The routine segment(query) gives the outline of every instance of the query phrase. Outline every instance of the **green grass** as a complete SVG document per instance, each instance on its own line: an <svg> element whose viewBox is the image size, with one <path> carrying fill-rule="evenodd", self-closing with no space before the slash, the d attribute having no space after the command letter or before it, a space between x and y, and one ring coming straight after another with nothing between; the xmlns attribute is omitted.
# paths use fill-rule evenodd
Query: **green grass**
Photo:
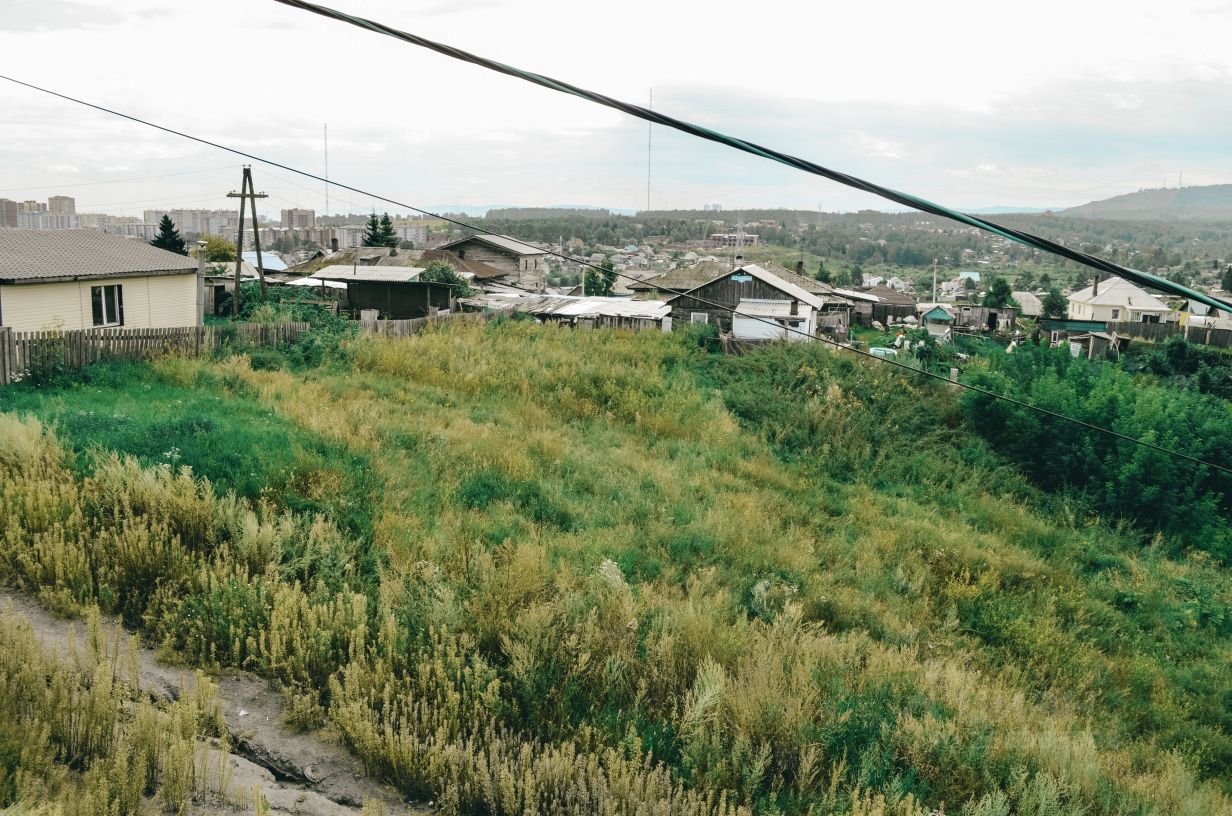
<svg viewBox="0 0 1232 816"><path fill-rule="evenodd" d="M34 415L54 426L76 455L81 472L89 472L96 451L129 453L148 466L190 467L195 474L209 480L218 490L253 499L265 498L296 511L323 514L354 535L370 536L372 526L370 494L374 486L367 459L315 434L301 431L253 398L255 393L242 380L202 368L188 381L174 381L149 365L129 363L110 363L91 366L79 380L69 380L59 388L12 387L0 391L0 411Z"/></svg>
<svg viewBox="0 0 1232 816"><path fill-rule="evenodd" d="M633 813L634 792L565 807L598 779L632 779L628 762L660 770L689 790L763 813L952 813L1229 814L1222 790L1232 776L1231 579L1203 555L1185 556L1099 521L1080 500L1040 493L965 426L951 391L811 344L776 346L736 359L708 355L691 334L574 332L507 322L443 327L403 341L354 341L347 367L254 370L243 358L100 369L81 385L5 393L3 408L53 419L70 448L126 451L157 467L171 446L215 487L295 509L299 482L280 476L299 456L341 480L316 499L329 518L346 521L339 497L363 497L368 521L340 535L303 518L244 511L165 476L143 477L97 456L78 461L78 475L57 474L17 430L0 428L7 535L0 544L0 568L48 591L95 598L105 576L109 603L192 660L257 668L318 702L367 764L408 792L458 803L461 812L592 812L614 801ZM120 524L147 523L151 549L100 547ZM54 521L78 543L17 556ZM485 791L478 778L500 778L527 800ZM164 529L186 530L183 551L157 545ZM629 783L656 803L663 788ZM354 559L376 552L376 563L356 570Z"/></svg>

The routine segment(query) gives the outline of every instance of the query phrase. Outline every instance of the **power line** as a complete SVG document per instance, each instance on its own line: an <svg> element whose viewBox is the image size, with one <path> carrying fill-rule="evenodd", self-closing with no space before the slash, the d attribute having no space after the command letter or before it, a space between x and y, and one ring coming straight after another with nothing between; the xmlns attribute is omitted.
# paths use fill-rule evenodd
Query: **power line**
<svg viewBox="0 0 1232 816"><path fill-rule="evenodd" d="M128 177L117 179L53 185L41 185L29 187L11 188L1 188L0 192L8 193L33 191L37 190L66 189L80 187L150 180L186 175L217 171L227 169L233 169L233 165L219 167L140 177Z"/></svg>
<svg viewBox="0 0 1232 816"><path fill-rule="evenodd" d="M274 0L285 5L382 34L437 53L623 112L634 117L783 164L877 196L913 209L958 221L1027 246L1054 254L1105 273L1121 277L1133 282L1205 304L1219 310L1232 312L1232 305L1154 275L1134 270L1030 233L994 223L979 216L951 209L911 194L891 189L758 144L734 137L552 78L505 64L370 20L303 0Z"/></svg>
<svg viewBox="0 0 1232 816"><path fill-rule="evenodd" d="M875 361L938 380L944 383L1000 400L1144 447L1231 475L1232 469L1197 457L1143 440L968 383L954 382L941 375L911 366L893 359L878 357L869 352L842 345L828 338L817 338L806 332L760 316L749 315L686 292L687 296L701 303L729 312L733 315L755 320L812 339L819 339L837 348ZM142 119L138 117L69 96L0 74L1 79L118 117L325 183L368 197L414 211L478 233L496 236L494 231L426 210L346 184L329 180L310 172ZM598 265L576 259L564 253L548 249L545 253L599 271L604 271ZM640 282L632 276L617 272L617 276Z"/></svg>

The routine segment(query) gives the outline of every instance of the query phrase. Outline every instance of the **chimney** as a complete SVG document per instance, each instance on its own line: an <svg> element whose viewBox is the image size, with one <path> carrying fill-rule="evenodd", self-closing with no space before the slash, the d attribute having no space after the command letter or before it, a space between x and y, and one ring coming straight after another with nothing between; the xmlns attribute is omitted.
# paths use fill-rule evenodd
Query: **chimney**
<svg viewBox="0 0 1232 816"><path fill-rule="evenodd" d="M737 254L734 259L735 268L741 268L744 264L744 259L742 254Z"/></svg>
<svg viewBox="0 0 1232 816"><path fill-rule="evenodd" d="M331 251L336 253L339 249L339 243L338 238L335 237L330 239Z"/></svg>
<svg viewBox="0 0 1232 816"><path fill-rule="evenodd" d="M1098 272L1095 276L1093 291L1092 297L1098 296L1099 292L1099 286L1100 278Z"/></svg>
<svg viewBox="0 0 1232 816"><path fill-rule="evenodd" d="M797 274L803 276L804 274L804 262L802 259L797 261L795 270Z"/></svg>
<svg viewBox="0 0 1232 816"><path fill-rule="evenodd" d="M799 305L797 299L792 299L790 309L790 315L794 316L799 314L798 307Z"/></svg>

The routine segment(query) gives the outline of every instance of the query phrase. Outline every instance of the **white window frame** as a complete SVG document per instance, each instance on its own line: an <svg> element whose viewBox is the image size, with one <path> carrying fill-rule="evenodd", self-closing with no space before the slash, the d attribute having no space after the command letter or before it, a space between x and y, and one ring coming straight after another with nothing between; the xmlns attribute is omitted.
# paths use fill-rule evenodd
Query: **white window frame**
<svg viewBox="0 0 1232 816"><path fill-rule="evenodd" d="M709 312L690 312L690 324L709 324Z"/></svg>
<svg viewBox="0 0 1232 816"><path fill-rule="evenodd" d="M96 328L124 326L124 314L122 284L103 284L90 287L91 299L92 326ZM98 299L96 312L96 294Z"/></svg>

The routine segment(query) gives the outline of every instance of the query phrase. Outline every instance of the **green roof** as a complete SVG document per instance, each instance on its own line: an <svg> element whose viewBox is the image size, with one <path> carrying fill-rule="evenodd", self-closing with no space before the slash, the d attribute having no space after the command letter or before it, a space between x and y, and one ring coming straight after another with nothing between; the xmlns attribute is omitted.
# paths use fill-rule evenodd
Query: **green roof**
<svg viewBox="0 0 1232 816"><path fill-rule="evenodd" d="M930 320L944 322L953 322L954 319L946 310L939 306L936 306L922 316L922 320Z"/></svg>

